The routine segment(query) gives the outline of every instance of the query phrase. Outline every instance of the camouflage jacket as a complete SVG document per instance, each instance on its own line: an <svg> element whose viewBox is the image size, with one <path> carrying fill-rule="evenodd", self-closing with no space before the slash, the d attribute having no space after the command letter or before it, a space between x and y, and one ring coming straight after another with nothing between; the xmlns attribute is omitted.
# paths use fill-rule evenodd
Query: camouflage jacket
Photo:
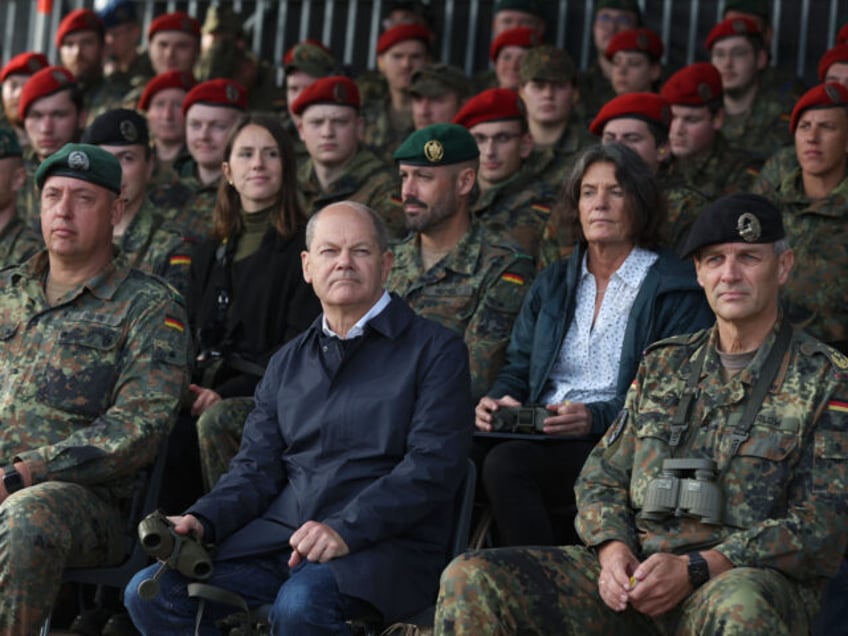
<svg viewBox="0 0 848 636"><path fill-rule="evenodd" d="M43 239L40 235L22 221L19 217L14 216L0 232L0 268L4 268L21 263L30 257L44 246Z"/></svg>
<svg viewBox="0 0 848 636"><path fill-rule="evenodd" d="M54 480L85 484L107 500L128 495L135 471L152 461L163 438L169 432L187 379L188 333L183 302L164 282L140 272L110 265L55 305L48 304L43 290L48 267L47 251L42 251L20 266L0 271L0 422L0 456L26 461L34 483Z"/></svg>
<svg viewBox="0 0 848 636"><path fill-rule="evenodd" d="M424 270L420 255L420 237L415 235L394 246L395 260L386 288L401 296L419 314L452 329L463 336L469 353L474 401L485 395L502 363L514 320L520 308L524 295L535 275L534 261L511 244L502 242L477 223L472 223L471 227L452 251L428 271Z"/></svg>
<svg viewBox="0 0 848 636"><path fill-rule="evenodd" d="M472 217L485 225L493 236L509 243L517 243L525 253L530 255L535 262L539 255L542 236L557 194L550 185L537 179L525 167L505 181L479 194L472 206Z"/></svg>
<svg viewBox="0 0 848 636"><path fill-rule="evenodd" d="M787 238L795 253L795 263L787 284L780 290L789 318L816 337L844 352L848 349L848 176L825 198L812 200L803 192L800 167L784 179L776 192L768 196L781 210Z"/></svg>
<svg viewBox="0 0 848 636"><path fill-rule="evenodd" d="M699 191L707 198L712 199L727 194L749 191L758 174L763 161L755 157L745 150L730 147L720 132L708 153L701 157L690 159L673 158L665 164L665 177L670 182L679 182Z"/></svg>
<svg viewBox="0 0 848 636"><path fill-rule="evenodd" d="M40 192L35 182L35 173L41 163L33 148L24 150L24 163L26 171L26 179L24 184L17 193L16 204L18 215L25 224L40 233Z"/></svg>
<svg viewBox="0 0 848 636"><path fill-rule="evenodd" d="M146 51L139 51L134 60L125 71L115 70L106 77L119 85L130 87L126 91L140 87L143 89L149 80L153 78L156 74L151 65L149 56Z"/></svg>
<svg viewBox="0 0 848 636"><path fill-rule="evenodd" d="M605 104L616 96L610 80L605 77L599 64L596 62L578 75L578 85L580 93L580 101L577 107L579 114L587 125L592 121Z"/></svg>
<svg viewBox="0 0 848 636"><path fill-rule="evenodd" d="M751 187L751 191L769 198L773 198L784 180L800 168L794 144L781 148L776 152L765 162Z"/></svg>
<svg viewBox="0 0 848 636"><path fill-rule="evenodd" d="M170 221L172 225L187 235L197 239L204 239L211 233L214 207L216 202L220 178L209 184L202 184L197 176L197 166L192 158L175 167L180 175L178 182L169 186L159 186L156 193L151 195L151 199L157 204L161 203L170 208L164 212L166 220ZM181 205L176 205L176 199L182 196L187 194L186 201Z"/></svg>
<svg viewBox="0 0 848 636"><path fill-rule="evenodd" d="M716 348L716 327L693 334L666 339L648 348L625 401L625 406L586 462L576 486L578 509L577 530L588 547L610 540L623 540L640 559L659 552L682 554L692 550L716 549L737 566L773 568L813 588L838 571L847 544L848 510L848 359L801 331L794 331L773 388L765 396L748 435L734 455L731 449L731 435L741 416L777 334L774 330L746 368L725 383ZM722 523L713 526L686 514L649 521L642 512L649 483L661 474L663 460L672 457L713 459L718 465L717 483L724 495ZM671 422L701 347L708 347L688 424L676 449L670 445Z"/></svg>
<svg viewBox="0 0 848 636"><path fill-rule="evenodd" d="M298 170L298 180L305 212L310 216L331 203L346 200L352 200L366 205L379 213L385 222L392 237L400 238L407 234L405 218L400 200L400 186L397 174L368 149L360 148L356 155L349 161L344 174L334 181L324 190L317 178L311 159L301 165Z"/></svg>
<svg viewBox="0 0 848 636"><path fill-rule="evenodd" d="M661 166L657 177L666 199L667 207L667 218L665 236L665 246L675 250L680 247L688 232L701 210L711 199L701 190L690 185L681 178L669 173L667 167L668 162L664 162Z"/></svg>
<svg viewBox="0 0 848 636"><path fill-rule="evenodd" d="M399 127L393 126L390 116L391 104L390 96L382 100L365 102L361 111L365 121L365 127L362 139L364 144L386 163L393 163L393 153L407 137L414 131L414 127L411 112L403 114Z"/></svg>
<svg viewBox="0 0 848 636"><path fill-rule="evenodd" d="M754 156L764 161L782 147L794 143L789 128L791 108L787 108L785 104L759 90L749 112L737 115L726 114L722 132L731 147L738 148L749 152Z"/></svg>
<svg viewBox="0 0 848 636"><path fill-rule="evenodd" d="M90 125L97 116L109 110L122 107L126 95L131 88L128 84L108 78L101 78L92 84L83 85L84 107L86 114L86 126Z"/></svg>
<svg viewBox="0 0 848 636"><path fill-rule="evenodd" d="M197 242L195 238L186 235L155 208L153 202L146 200L121 237L115 237L115 244L119 251L119 258L127 265L164 278L178 291L183 295L186 295L193 250Z"/></svg>
<svg viewBox="0 0 848 636"><path fill-rule="evenodd" d="M555 192L559 191L570 172L574 161L581 150L585 148L598 143L598 139L588 131L583 123L573 121L568 125L563 134L554 146L549 148L536 148L524 162L524 169L536 178L548 184Z"/></svg>

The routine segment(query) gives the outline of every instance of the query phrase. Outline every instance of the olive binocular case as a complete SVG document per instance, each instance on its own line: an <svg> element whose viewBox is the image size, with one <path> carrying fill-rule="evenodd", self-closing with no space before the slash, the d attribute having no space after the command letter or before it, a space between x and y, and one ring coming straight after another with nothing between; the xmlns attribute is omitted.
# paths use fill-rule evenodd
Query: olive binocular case
<svg viewBox="0 0 848 636"><path fill-rule="evenodd" d="M642 518L652 521L661 521L672 516L697 518L703 523L713 525L723 525L724 495L716 482L717 466L715 461L708 459L682 458L679 459L664 459L662 466L662 474L649 482L641 513Z"/></svg>
<svg viewBox="0 0 848 636"><path fill-rule="evenodd" d="M506 432L530 434L543 434L544 419L555 415L543 406L536 405L514 407L506 406L499 406L498 410L492 412L492 432Z"/></svg>
<svg viewBox="0 0 848 636"><path fill-rule="evenodd" d="M140 597L149 601L158 594L158 580L166 568L174 569L190 579L205 580L211 576L213 569L212 560L207 550L194 533L185 535L176 533L172 522L160 511L154 511L139 522L138 531L139 539L143 548L147 554L162 563L152 578L142 581L139 585L138 592Z"/></svg>

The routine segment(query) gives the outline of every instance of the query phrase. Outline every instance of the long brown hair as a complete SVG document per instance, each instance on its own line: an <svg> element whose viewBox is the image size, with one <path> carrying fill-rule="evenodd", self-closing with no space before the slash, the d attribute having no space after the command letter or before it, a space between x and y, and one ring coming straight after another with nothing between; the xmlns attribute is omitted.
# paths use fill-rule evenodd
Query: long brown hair
<svg viewBox="0 0 848 636"><path fill-rule="evenodd" d="M295 156L291 140L281 124L277 119L268 116L248 114L239 120L228 138L224 155L226 161L230 160L235 140L241 131L249 125L256 125L264 128L271 134L277 145L282 164L282 181L280 190L276 198L270 220L282 238L288 238L298 232L305 224L306 219L299 201L296 172ZM212 236L216 239L221 240L239 234L243 228L240 196L237 190L222 178L220 183L213 213L213 223Z"/></svg>

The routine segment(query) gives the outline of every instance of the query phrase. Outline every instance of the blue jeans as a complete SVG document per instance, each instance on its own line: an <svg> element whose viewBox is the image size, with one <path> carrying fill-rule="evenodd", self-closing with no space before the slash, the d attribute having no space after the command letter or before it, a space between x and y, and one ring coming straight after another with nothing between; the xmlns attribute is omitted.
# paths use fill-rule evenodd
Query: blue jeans
<svg viewBox="0 0 848 636"><path fill-rule="evenodd" d="M339 593L330 565L304 561L289 571L286 554L215 562L212 576L205 582L240 594L251 608L271 603L270 622L273 635L351 635L346 620L376 613L367 601ZM138 595L138 586L144 580L151 577L158 567L158 563L137 573L126 587L124 601L135 626L145 635L194 634L198 601L188 597L186 585L189 581L176 571L167 569L159 580L159 594L149 602ZM199 634L220 635L214 622L239 610L229 606L207 602Z"/></svg>

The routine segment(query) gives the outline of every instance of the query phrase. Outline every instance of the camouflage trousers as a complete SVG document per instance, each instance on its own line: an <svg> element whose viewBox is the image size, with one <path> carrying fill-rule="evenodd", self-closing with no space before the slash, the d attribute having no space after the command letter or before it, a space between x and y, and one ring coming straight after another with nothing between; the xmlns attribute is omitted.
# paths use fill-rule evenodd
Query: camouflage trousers
<svg viewBox="0 0 848 636"><path fill-rule="evenodd" d="M19 491L9 496L0 506L0 636L22 636L36 633L51 609L59 589L65 567L83 567L118 563L124 555L125 545L124 537L125 523L119 510L83 486L62 482L45 482Z"/></svg>
<svg viewBox="0 0 848 636"><path fill-rule="evenodd" d="M560 548L508 548L469 552L456 558L442 574L435 623L435 635L490 636L511 634L530 635L577 635L595 634L676 636L705 635L806 635L818 604L817 595L771 569L736 568L714 578L693 593L675 610L655 620L630 608L619 614L604 605L596 588L600 569L595 553L582 546L567 546Z"/></svg>
<svg viewBox="0 0 848 636"><path fill-rule="evenodd" d="M254 406L253 397L237 397L225 399L212 405L203 412L197 421L197 428L201 467L205 492L209 492L217 482L221 475L227 472L230 460L235 456L239 449L245 421Z"/></svg>

